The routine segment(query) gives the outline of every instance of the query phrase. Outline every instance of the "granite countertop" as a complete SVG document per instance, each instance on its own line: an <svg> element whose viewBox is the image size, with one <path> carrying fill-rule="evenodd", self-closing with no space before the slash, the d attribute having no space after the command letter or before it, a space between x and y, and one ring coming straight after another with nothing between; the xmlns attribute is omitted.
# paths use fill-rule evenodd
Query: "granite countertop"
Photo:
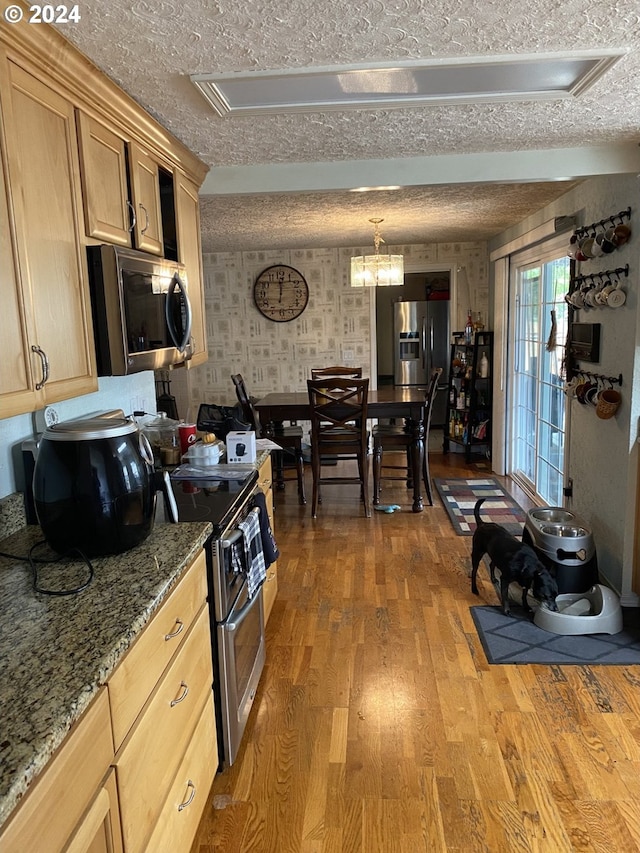
<svg viewBox="0 0 640 853"><path fill-rule="evenodd" d="M212 529L209 523L182 523L178 524L156 524L147 541L120 555L92 559L95 577L84 591L69 596L52 596L34 592L30 563L0 556L0 800L0 827L36 777L135 639L200 550ZM66 565L39 566L39 584L49 589L76 588L86 581L88 568L80 562ZM21 527L7 536L8 529L3 527L0 551L23 556L42 536L39 526ZM46 547L37 555L49 553Z"/></svg>

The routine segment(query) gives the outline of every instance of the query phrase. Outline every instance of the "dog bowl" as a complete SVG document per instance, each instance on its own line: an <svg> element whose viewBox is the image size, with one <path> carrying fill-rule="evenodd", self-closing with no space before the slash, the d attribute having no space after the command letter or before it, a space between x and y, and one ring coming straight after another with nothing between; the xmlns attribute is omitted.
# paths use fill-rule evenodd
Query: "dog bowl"
<svg viewBox="0 0 640 853"><path fill-rule="evenodd" d="M551 524L558 523L562 524L569 523L574 520L575 516L572 512L559 508L540 508L529 511L532 518L538 521Z"/></svg>
<svg viewBox="0 0 640 853"><path fill-rule="evenodd" d="M561 537L584 537L588 535L588 531L582 527L563 524L556 524L546 525L547 524L541 526L540 530L543 533L550 536Z"/></svg>
<svg viewBox="0 0 640 853"><path fill-rule="evenodd" d="M554 612L542 607L536 609L534 615L534 623L539 627L552 633L564 635L577 635L603 633L610 634L620 633L623 626L622 612L618 596L609 588L600 584L595 584L587 592L561 594L556 597L558 612Z"/></svg>

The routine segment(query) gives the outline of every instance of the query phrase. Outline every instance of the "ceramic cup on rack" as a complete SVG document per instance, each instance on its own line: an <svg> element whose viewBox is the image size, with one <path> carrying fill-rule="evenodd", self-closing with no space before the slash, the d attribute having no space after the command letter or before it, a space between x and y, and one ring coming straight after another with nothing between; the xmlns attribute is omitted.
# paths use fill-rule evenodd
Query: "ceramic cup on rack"
<svg viewBox="0 0 640 853"><path fill-rule="evenodd" d="M601 285L594 285L589 288L584 295L584 303L585 307L596 307L597 303L597 296Z"/></svg>
<svg viewBox="0 0 640 853"><path fill-rule="evenodd" d="M576 389L580 381L576 375L569 380L565 383L564 387L564 391L569 398L575 398L576 394Z"/></svg>
<svg viewBox="0 0 640 853"><path fill-rule="evenodd" d="M605 231L598 234L596 240L603 254L611 254L617 247L614 241L614 232L613 227Z"/></svg>
<svg viewBox="0 0 640 853"><path fill-rule="evenodd" d="M618 308L625 304L626 300L626 295L625 291L621 289L619 281L612 291L607 295L607 306L611 308Z"/></svg>
<svg viewBox="0 0 640 853"><path fill-rule="evenodd" d="M598 293L596 299L598 305L603 306L607 306L607 300L609 293L613 291L617 287L608 278Z"/></svg>
<svg viewBox="0 0 640 853"><path fill-rule="evenodd" d="M594 387L594 383L589 380L583 380L576 388L576 398L581 405L586 405L586 395L590 388Z"/></svg>
<svg viewBox="0 0 640 853"><path fill-rule="evenodd" d="M604 390L600 393L596 410L596 415L602 419L608 419L614 416L621 403L621 394L613 388L609 388Z"/></svg>
<svg viewBox="0 0 640 853"><path fill-rule="evenodd" d="M585 398L585 403L592 405L595 409L596 405L597 407L600 390L597 385L592 385L587 391L584 396Z"/></svg>
<svg viewBox="0 0 640 853"><path fill-rule="evenodd" d="M630 238L631 234L631 228L627 225L621 223L613 228L614 235L613 237L616 247L619 247L627 243Z"/></svg>

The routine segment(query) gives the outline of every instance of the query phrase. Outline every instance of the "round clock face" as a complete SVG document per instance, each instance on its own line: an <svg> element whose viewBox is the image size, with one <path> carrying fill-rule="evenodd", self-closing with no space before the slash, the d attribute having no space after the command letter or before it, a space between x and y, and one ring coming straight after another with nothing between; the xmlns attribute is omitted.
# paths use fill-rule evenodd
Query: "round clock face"
<svg viewBox="0 0 640 853"><path fill-rule="evenodd" d="M309 297L309 290L306 280L298 270L286 265L274 265L266 269L257 277L254 287L254 301L258 309L265 317L276 322L288 322L300 316L307 306Z"/></svg>

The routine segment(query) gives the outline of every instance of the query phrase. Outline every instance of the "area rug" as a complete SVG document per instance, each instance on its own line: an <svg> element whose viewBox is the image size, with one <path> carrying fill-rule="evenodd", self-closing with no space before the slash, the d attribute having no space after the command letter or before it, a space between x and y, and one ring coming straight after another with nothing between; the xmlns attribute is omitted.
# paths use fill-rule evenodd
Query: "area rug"
<svg viewBox="0 0 640 853"><path fill-rule="evenodd" d="M481 513L483 520L499 524L516 536L521 536L526 518L526 514L513 498L507 493L496 479L492 477L457 479L446 479L434 478L433 482L457 534L471 536L476 526L473 512L474 506L479 498L485 498Z"/></svg>
<svg viewBox="0 0 640 853"><path fill-rule="evenodd" d="M640 629L636 627L624 627L622 631L614 635L598 634L571 636L560 635L548 632L536 626L522 608L512 607L511 616L505 616L500 607L486 606L471 606L471 613L485 653L490 664L598 665L640 665Z"/></svg>

